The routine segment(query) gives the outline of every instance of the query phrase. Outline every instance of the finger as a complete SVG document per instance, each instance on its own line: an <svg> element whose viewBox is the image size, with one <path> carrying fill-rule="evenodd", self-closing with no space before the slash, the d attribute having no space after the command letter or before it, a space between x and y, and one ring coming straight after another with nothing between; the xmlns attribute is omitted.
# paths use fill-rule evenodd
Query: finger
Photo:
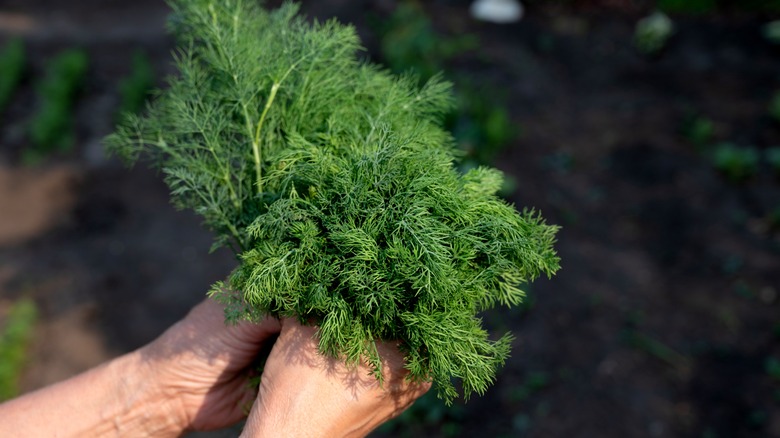
<svg viewBox="0 0 780 438"><path fill-rule="evenodd" d="M320 354L316 327L302 325L296 318L288 318L281 321L282 333L279 340L274 348L285 354L287 363L298 364L302 363L308 366L321 369L329 376L347 379L354 384L359 383L367 391L374 391L378 394L382 393L402 401L398 404L405 406L407 400L412 401L429 390L432 383L420 380L412 381L408 380L409 372L405 367L406 363L404 355L399 349L400 343L396 341L377 341L377 350L380 356L382 371L382 384L375 378L372 366L365 357L357 367L347 365L342 358L334 358Z"/></svg>
<svg viewBox="0 0 780 438"><path fill-rule="evenodd" d="M281 326L278 319L268 316L258 322L254 322L242 320L235 323L227 322L225 316L225 306L211 298L207 298L192 310L191 315L198 320L198 325L209 334L215 334L225 331L238 341L258 344L280 332Z"/></svg>

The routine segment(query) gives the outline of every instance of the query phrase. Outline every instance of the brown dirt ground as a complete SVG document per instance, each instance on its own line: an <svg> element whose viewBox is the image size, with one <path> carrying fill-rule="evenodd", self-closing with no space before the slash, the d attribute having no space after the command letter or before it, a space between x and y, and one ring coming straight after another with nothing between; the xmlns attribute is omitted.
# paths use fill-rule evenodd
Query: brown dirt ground
<svg viewBox="0 0 780 438"><path fill-rule="evenodd" d="M504 94L512 120L523 132L500 153L495 164L517 180L513 203L540 208L550 222L562 225L558 247L564 269L555 278L534 284L525 310L500 310L485 315L486 325L517 335L513 356L488 394L443 412L432 402L378 436L678 437L780 437L780 383L764 369L769 358L780 358L780 237L769 213L780 205L780 182L764 162L756 176L744 184L728 183L680 132L685 118L700 113L715 123L714 141L730 141L763 149L780 144L780 125L766 114L771 94L780 88L780 49L761 38L758 28L771 17L756 13L734 12L697 17L675 17L679 29L664 52L651 58L637 53L631 42L634 22L649 10L647 2L605 1L529 2L528 16L518 25L498 26L473 22L466 14L468 1L438 1L425 3L439 30L448 34L475 33L481 49L458 56L452 67ZM23 296L35 299L41 314L22 387L27 391L54 382L150 341L200 300L211 283L224 277L236 263L230 253L206 254L212 239L193 215L173 210L158 174L139 168L128 170L103 154L100 139L111 130L117 78L128 71L131 52L140 47L153 57L160 78L169 71L170 42L162 28L167 11L162 2L3 0L0 4L0 45L11 35L24 35L30 54L29 77L0 121L0 308ZM24 122L34 110L34 80L51 54L71 46L83 46L91 56L89 79L76 108L77 147L32 170L18 166L18 157L25 144ZM377 41L366 16L382 17L396 2L384 0L356 2L335 0L303 3L309 14L355 22L373 55ZM544 382L527 391L533 376L542 375Z"/></svg>

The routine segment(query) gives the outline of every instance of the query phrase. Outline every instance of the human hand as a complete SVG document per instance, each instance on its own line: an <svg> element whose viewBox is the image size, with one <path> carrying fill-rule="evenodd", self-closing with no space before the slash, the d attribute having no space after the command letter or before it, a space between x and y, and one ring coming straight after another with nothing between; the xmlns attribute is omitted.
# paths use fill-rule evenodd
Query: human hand
<svg viewBox="0 0 780 438"><path fill-rule="evenodd" d="M270 318L258 324L243 323L233 326L225 326L222 306L207 299L152 343L64 381L0 404L0 436L49 437L103 437L126 436L168 437L181 436L186 430L204 430L224 427L233 424L243 418L256 393L249 385L248 376L253 362L261 350L281 328L278 320Z"/></svg>
<svg viewBox="0 0 780 438"><path fill-rule="evenodd" d="M399 415L430 388L430 382L408 382L403 357L396 344L385 342L377 346L381 357L384 382L380 385L367 364L349 368L343 360L326 357L320 354L317 349L316 328L302 325L293 319L284 319L282 323L282 330L265 365L256 402L248 419L242 437L363 437L383 423Z"/></svg>
<svg viewBox="0 0 780 438"><path fill-rule="evenodd" d="M281 328L279 321L270 317L258 324L244 322L231 326L225 324L223 307L209 298L191 310L187 317L177 323L152 343L139 350L141 357L153 374L154 382L168 402L168 411L178 419L178 423L186 430L211 430L229 426L244 418L257 392L255 388L251 388L248 379L252 372L252 365L262 347L276 335Z"/></svg>

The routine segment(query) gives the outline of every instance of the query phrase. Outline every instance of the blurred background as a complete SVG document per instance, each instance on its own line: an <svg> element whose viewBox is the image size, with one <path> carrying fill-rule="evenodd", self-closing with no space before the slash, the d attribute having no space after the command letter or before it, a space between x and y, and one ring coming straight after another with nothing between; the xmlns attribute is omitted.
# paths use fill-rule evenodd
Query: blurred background
<svg viewBox="0 0 780 438"><path fill-rule="evenodd" d="M539 208L550 223L562 225L557 246L564 267L555 278L534 283L522 308L488 312L483 321L498 334L510 330L516 335L513 356L486 395L446 408L433 396L422 398L409 412L377 432L376 436L437 437L780 437L780 21L780 0L524 0L523 9L493 17L479 12L471 0L303 0L302 10L311 17L354 23L364 42L366 57L399 72L414 70L423 79L441 71L454 83L459 107L446 119L464 153L464 168L488 162L508 174L505 197L519 207ZM162 0L0 0L0 401L62 379L149 342L199 301L212 283L225 277L236 263L229 252L208 253L212 238L193 214L172 209L160 175L139 166L129 170L103 152L101 138L110 133L120 111L141 111L150 90L164 85L171 68L172 42L164 30L168 9ZM236 429L194 436L237 436Z"/></svg>

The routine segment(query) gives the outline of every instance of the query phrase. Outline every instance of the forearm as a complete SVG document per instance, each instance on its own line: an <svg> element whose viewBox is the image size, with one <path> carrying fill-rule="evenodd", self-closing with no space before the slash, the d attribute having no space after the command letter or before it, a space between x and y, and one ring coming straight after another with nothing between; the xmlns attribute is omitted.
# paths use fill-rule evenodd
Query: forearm
<svg viewBox="0 0 780 438"><path fill-rule="evenodd" d="M67 380L0 405L0 436L49 437L105 437L122 436L145 437L169 437L178 436L184 431L173 408L166 401L166 395L153 385L154 371L146 362L139 351L128 354Z"/></svg>

